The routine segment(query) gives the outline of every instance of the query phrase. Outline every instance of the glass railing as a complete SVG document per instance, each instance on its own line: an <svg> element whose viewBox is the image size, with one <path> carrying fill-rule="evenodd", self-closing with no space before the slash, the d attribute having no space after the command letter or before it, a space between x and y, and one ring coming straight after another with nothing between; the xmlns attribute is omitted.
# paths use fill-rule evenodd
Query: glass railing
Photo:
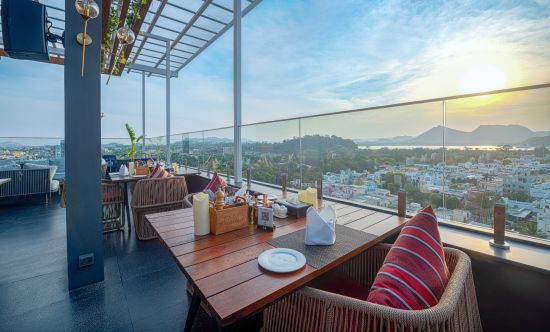
<svg viewBox="0 0 550 332"><path fill-rule="evenodd" d="M324 196L396 210L398 190L405 190L407 195L407 212L412 215L428 204L432 205L440 219L456 224L492 228L494 206L498 201L506 206L506 226L508 233L550 239L550 149L550 111L550 86L542 85L486 94L452 97L322 115L244 125L242 129L242 150L243 180L249 168L254 181L280 185L283 174L287 174L287 187L298 189L322 185ZM171 160L179 164L234 175L233 127L217 129L170 135ZM18 158L47 159L49 163L60 162L62 139L56 138L50 140L17 138L14 142L23 142L22 147L8 149L0 145L1 162ZM163 136L147 138L144 150L139 142L135 157L147 156L162 161L166 160L166 140ZM129 139L102 139L102 153L124 158L130 148ZM10 142L10 138L0 138L0 142Z"/></svg>
<svg viewBox="0 0 550 332"><path fill-rule="evenodd" d="M25 168L25 164L29 164L45 166L58 166L52 179L61 179L65 177L65 146L63 138L49 137L45 138L33 137L0 137L0 170L11 170Z"/></svg>
<svg viewBox="0 0 550 332"><path fill-rule="evenodd" d="M441 221L486 228L492 228L494 205L498 202L506 206L506 227L508 233L545 239L550 237L550 149L550 112L546 109L550 102L550 88L544 86L482 95L460 96L331 114L244 125L242 131L243 179L247 169L252 169L252 180L279 185L283 174L287 174L289 187L298 189L317 186L322 181L324 196L391 209L397 209L397 192L404 189L407 194L407 213L413 215L426 205L432 205ZM232 145L233 127L183 135L194 135L197 139L188 142L195 147L188 154L201 160L202 170L208 162L224 174L229 168L232 175L233 149Z"/></svg>

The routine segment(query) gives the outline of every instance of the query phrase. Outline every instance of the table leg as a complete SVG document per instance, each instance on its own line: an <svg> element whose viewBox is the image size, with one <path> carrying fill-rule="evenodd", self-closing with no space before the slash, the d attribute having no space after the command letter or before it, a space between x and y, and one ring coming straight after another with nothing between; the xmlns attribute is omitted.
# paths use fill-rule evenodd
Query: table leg
<svg viewBox="0 0 550 332"><path fill-rule="evenodd" d="M186 320L185 327L184 331L187 332L191 331L191 328L200 305L201 301L199 296L198 295L196 289L193 294L190 306Z"/></svg>
<svg viewBox="0 0 550 332"><path fill-rule="evenodd" d="M124 182L123 187L124 185L124 197L126 213L128 223L128 227L130 233L131 231L131 219L129 207L130 204L128 196L128 187L127 182Z"/></svg>

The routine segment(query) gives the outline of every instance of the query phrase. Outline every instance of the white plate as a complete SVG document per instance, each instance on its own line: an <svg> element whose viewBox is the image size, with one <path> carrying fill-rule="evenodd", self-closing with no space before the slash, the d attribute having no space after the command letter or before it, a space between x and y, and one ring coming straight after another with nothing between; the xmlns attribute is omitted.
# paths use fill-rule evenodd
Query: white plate
<svg viewBox="0 0 550 332"><path fill-rule="evenodd" d="M274 214L274 217L278 218L283 219L288 217L288 214L283 215L275 214L274 212L273 216Z"/></svg>
<svg viewBox="0 0 550 332"><path fill-rule="evenodd" d="M265 269L272 272L283 273L292 272L297 270L301 268L305 265L306 261L305 256L301 253L295 250L287 248L276 248L265 251L259 255L258 260L259 265Z"/></svg>

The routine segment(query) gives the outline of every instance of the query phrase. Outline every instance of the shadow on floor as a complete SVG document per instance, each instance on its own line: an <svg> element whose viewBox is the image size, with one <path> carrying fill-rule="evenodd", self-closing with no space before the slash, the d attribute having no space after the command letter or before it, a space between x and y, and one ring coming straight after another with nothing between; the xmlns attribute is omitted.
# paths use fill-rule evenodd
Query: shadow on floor
<svg viewBox="0 0 550 332"><path fill-rule="evenodd" d="M157 240L137 241L134 232L127 231L104 234L105 278L102 282L68 292L67 284L65 210L60 208L57 195L50 203L36 202L20 205L4 206L0 208L0 331L183 331L190 298L186 292L186 280L166 249ZM216 331L216 324L201 308L192 331ZM253 331L260 329L258 319L252 319L235 326L230 330Z"/></svg>

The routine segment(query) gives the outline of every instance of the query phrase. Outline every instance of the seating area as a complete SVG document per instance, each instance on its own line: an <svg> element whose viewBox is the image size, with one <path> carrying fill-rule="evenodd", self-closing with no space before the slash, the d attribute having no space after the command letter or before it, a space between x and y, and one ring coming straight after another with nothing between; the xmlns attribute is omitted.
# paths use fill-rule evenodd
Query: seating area
<svg viewBox="0 0 550 332"><path fill-rule="evenodd" d="M437 332L550 331L550 82L549 31L550 2L377 1L147 0L0 0L0 332L54 331Z"/></svg>

